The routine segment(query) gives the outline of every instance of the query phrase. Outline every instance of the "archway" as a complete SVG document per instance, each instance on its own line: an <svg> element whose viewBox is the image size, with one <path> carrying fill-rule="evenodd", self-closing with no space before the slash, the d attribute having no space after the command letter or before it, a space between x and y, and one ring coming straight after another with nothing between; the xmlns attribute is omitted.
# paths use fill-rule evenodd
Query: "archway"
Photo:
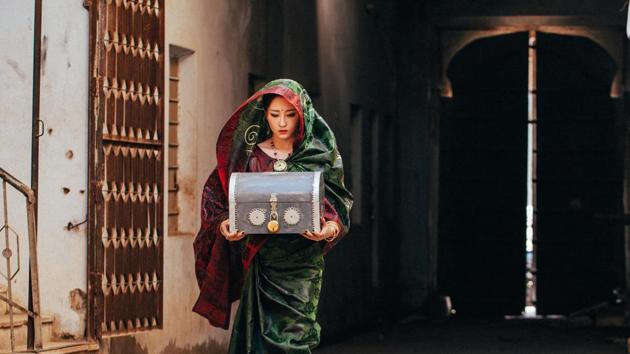
<svg viewBox="0 0 630 354"><path fill-rule="evenodd" d="M447 73L452 86L453 97L440 123L440 159L438 285L440 292L450 295L459 314L480 315L519 314L524 305L524 237L526 184L528 34L523 32L480 39L463 48L452 60Z"/></svg>
<svg viewBox="0 0 630 354"><path fill-rule="evenodd" d="M446 71L454 93L440 122L440 162L438 284L440 292L451 295L459 313L476 315L517 314L523 310L525 294L525 209L528 184L533 191L534 246L539 253L530 268L538 285L539 313L568 313L607 299L613 288L623 284L623 227L597 220L599 214L622 213L623 142L619 127L621 123L610 94L617 68L613 59L601 46L584 37L523 32L477 39L455 54ZM528 123L532 140L528 149ZM530 167L531 181L526 175Z"/></svg>

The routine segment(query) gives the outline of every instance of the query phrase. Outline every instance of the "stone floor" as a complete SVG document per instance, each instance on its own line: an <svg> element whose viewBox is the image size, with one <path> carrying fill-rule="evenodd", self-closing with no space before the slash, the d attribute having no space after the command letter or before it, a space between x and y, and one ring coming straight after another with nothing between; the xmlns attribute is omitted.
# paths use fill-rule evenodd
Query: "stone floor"
<svg viewBox="0 0 630 354"><path fill-rule="evenodd" d="M359 333L345 339L325 343L314 353L321 354L360 354L393 353L397 354L418 353L482 353L486 354L501 353L520 354L545 353L598 354L627 353L625 336L630 336L630 328L594 328L588 321L548 320L474 320L451 319L444 321L418 320L405 324L397 324L381 330L375 330L363 333Z"/></svg>

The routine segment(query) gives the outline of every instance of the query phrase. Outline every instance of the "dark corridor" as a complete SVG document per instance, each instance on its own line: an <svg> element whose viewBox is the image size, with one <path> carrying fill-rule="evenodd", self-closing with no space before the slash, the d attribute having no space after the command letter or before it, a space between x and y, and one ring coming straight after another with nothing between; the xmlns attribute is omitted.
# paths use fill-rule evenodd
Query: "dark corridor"
<svg viewBox="0 0 630 354"><path fill-rule="evenodd" d="M528 123L534 125L532 178L533 194L534 246L536 250L537 305L539 314L555 313L566 314L608 299L615 287L623 286L623 226L606 222L597 216L622 213L623 144L619 111L609 93L616 68L609 54L587 38L536 33L535 83L533 90L528 77L529 33L523 32L476 40L458 52L448 67L448 76L453 88L453 98L444 100L440 132L438 292L451 297L458 315L490 316L522 313L525 305L525 252L528 152ZM534 119L528 122L528 100L536 95Z"/></svg>

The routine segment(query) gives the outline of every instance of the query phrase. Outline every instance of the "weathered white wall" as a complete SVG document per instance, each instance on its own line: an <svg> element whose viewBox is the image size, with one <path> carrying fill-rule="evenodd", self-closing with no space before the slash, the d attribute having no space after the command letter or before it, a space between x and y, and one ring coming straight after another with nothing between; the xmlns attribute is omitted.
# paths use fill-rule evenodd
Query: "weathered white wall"
<svg viewBox="0 0 630 354"><path fill-rule="evenodd" d="M178 100L179 100L177 116L179 123L176 127L179 141L177 164L179 168L177 178L177 182L180 189L177 195L177 203L180 213L178 217L177 233L181 236L192 236L196 233L199 216L195 211L199 208L197 185L197 145L199 136L197 132L197 121L199 117L199 105L198 72L199 68L196 53L186 48L170 45L170 57L177 57L179 64ZM174 120L169 109L167 120ZM168 129L168 139L173 142ZM167 156L170 160L170 152Z"/></svg>
<svg viewBox="0 0 630 354"><path fill-rule="evenodd" d="M44 1L42 12L42 51L40 117L45 122L46 132L40 139L39 156L39 240L39 269L42 310L45 314L54 315L57 324L62 324L61 331L68 331L83 324L74 323L81 319L70 309L68 300L70 291L76 288L86 291L87 251L87 223L68 230L69 223L76 225L87 219L87 147L88 125L87 117L88 107L88 13L81 0L61 1Z"/></svg>
<svg viewBox="0 0 630 354"><path fill-rule="evenodd" d="M8 172L27 185L31 185L32 84L33 66L34 6L32 1L0 0L0 56L0 167ZM9 224L20 235L21 269L13 283L14 296L21 304L26 304L28 285L28 240L25 202L23 197L8 186ZM0 228L4 223L4 207L2 201L3 194L0 188ZM17 256L16 245L12 243L10 247L14 250L13 264L17 265ZM5 248L4 231L0 235L0 248ZM0 290L6 286L5 278L0 278ZM7 273L3 257L0 272Z"/></svg>
<svg viewBox="0 0 630 354"><path fill-rule="evenodd" d="M181 228L184 234L166 236L164 252L164 329L101 342L102 352L171 352L176 348L187 348L205 352L226 346L230 332L209 327L206 320L190 311L198 294L195 277L192 243L199 226L200 193L206 178L216 163L215 144L220 128L233 110L247 94L247 62L245 45L250 13L249 1L215 1L190 0L183 2L167 1L166 43L189 49L194 53L182 61L182 94L186 97L183 101L180 159L182 163L180 185L190 208L182 211ZM88 61L88 13L80 0L44 1L42 23L41 118L45 124L45 134L40 138L39 219L39 255L42 310L45 315L53 314L67 327L75 327L81 319L69 308L68 299L70 291L76 288L86 291L87 224L68 229L69 224L79 224L85 220L87 211ZM30 165L33 20L33 4L25 1L0 0L0 8L12 10L0 12L0 29L4 35L0 36L4 50L0 53L0 77L2 92L0 103L4 113L0 118L0 138L4 147L0 150L0 165L28 184L30 180ZM18 281L18 298L27 299L27 257L23 257L23 270ZM18 230L26 235L25 218L14 217ZM12 207L12 211L25 210L22 206Z"/></svg>
<svg viewBox="0 0 630 354"><path fill-rule="evenodd" d="M39 141L38 246L41 306L44 315L57 315L58 323L67 322L70 327L82 326L76 313L69 309L68 297L73 288L86 289L86 239L85 224L72 231L67 230L68 221L77 224L86 219L87 193L87 50L88 46L87 15L81 0L43 2L40 118L44 123L45 130ZM34 2L1 0L0 8L9 10L0 12L0 44L4 49L0 54L0 79L1 83L0 105L3 113L0 117L0 165L29 186L31 175L31 127L33 79ZM21 236L22 269L14 284L16 298L25 305L28 294L28 244L24 201L15 193L11 193L9 220Z"/></svg>

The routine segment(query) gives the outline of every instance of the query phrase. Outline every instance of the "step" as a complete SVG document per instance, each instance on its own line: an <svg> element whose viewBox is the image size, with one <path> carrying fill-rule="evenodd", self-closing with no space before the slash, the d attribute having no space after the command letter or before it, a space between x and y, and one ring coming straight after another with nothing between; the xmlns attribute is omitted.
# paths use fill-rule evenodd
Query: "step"
<svg viewBox="0 0 630 354"><path fill-rule="evenodd" d="M18 313L13 315L14 331L14 335L16 346L25 345L27 338L27 326L28 316L23 313ZM0 353L4 351L10 351L11 340L10 339L10 318L8 314L0 314ZM50 316L42 316L42 341L45 343L50 342L52 335L52 328L53 318Z"/></svg>
<svg viewBox="0 0 630 354"><path fill-rule="evenodd" d="M39 350L38 353L54 353L58 354L75 353L96 353L100 350L98 343L93 342L65 340L52 340L52 332L53 318L50 316L42 316L42 335L43 349ZM27 327L28 315L21 313L14 315L15 350L15 353L31 353L26 350ZM0 314L0 354L11 353L10 346L10 319L8 314Z"/></svg>
<svg viewBox="0 0 630 354"><path fill-rule="evenodd" d="M0 316L2 316L4 314L8 314L9 312L9 307L8 303L4 302L5 301L0 301ZM8 297L7 290L6 286L4 284L0 284L0 295L3 295L4 297Z"/></svg>
<svg viewBox="0 0 630 354"><path fill-rule="evenodd" d="M82 342L47 342L49 343L44 343L43 348L37 351L37 353L56 354L84 353L85 354L95 354L99 352L99 347L98 343ZM30 353L36 353L32 351L27 351L25 345L21 345L16 347L14 352L0 350L0 354Z"/></svg>

